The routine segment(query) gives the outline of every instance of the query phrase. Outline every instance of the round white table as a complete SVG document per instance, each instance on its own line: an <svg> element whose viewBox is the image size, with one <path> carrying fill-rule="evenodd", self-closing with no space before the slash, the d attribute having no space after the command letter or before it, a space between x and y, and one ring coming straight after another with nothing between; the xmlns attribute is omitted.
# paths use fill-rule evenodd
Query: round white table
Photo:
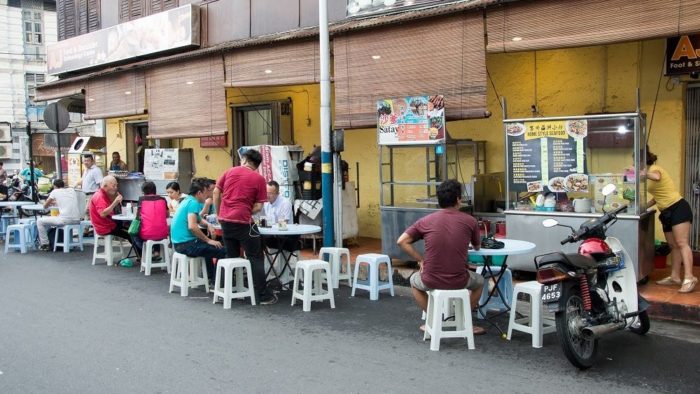
<svg viewBox="0 0 700 394"><path fill-rule="evenodd" d="M31 211L47 211L51 209L51 206L50 206L46 208L45 209L43 204L32 204L30 205L22 205L22 209L24 210Z"/></svg>
<svg viewBox="0 0 700 394"><path fill-rule="evenodd" d="M261 235L276 235L280 236L293 235L303 235L317 233L321 231L321 227L319 226L304 224L288 224L286 230L279 229L279 225L276 224L270 227L257 227Z"/></svg>
<svg viewBox="0 0 700 394"><path fill-rule="evenodd" d="M117 214L110 217L114 220L121 221L133 221L136 217L135 215L131 214Z"/></svg>
<svg viewBox="0 0 700 394"><path fill-rule="evenodd" d="M504 243L504 247L500 249L488 249L480 248L479 250L469 249L468 253L471 255L484 256L484 272L481 273L487 278L495 278L495 284L484 302L477 306L477 310L482 311L482 308L486 307L493 296L497 293L506 309L492 316L495 317L510 311L510 306L505 297L500 290L499 285L501 280L507 269L507 257L510 255L515 255L528 253L534 250L536 246L534 243L526 241L502 238L495 239ZM504 260L498 273L494 274L492 270L492 256L504 256ZM503 331L488 316L486 312L480 312L487 322L496 328L503 335ZM484 288L488 289L487 284Z"/></svg>
<svg viewBox="0 0 700 394"><path fill-rule="evenodd" d="M30 205L34 205L35 203L31 201L0 201L0 207L10 207L14 208L20 206Z"/></svg>

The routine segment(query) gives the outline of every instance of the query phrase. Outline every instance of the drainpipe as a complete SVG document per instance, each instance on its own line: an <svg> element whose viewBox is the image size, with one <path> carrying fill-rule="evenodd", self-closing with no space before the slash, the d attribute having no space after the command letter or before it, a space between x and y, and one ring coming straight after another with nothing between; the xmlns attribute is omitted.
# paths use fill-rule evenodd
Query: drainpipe
<svg viewBox="0 0 700 394"><path fill-rule="evenodd" d="M334 224L333 215L334 211L333 202L333 185L332 160L330 144L331 132L330 117L331 113L330 104L330 56L328 22L327 7L327 0L319 0L319 26L320 70L320 119L322 178L323 227L323 243L324 247L330 247L334 246Z"/></svg>

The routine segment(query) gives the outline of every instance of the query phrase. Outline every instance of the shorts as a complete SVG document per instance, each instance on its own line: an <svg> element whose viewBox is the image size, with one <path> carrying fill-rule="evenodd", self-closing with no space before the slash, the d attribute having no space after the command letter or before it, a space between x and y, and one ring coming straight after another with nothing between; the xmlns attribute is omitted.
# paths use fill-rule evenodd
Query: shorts
<svg viewBox="0 0 700 394"><path fill-rule="evenodd" d="M466 270L469 276L467 284L464 288L473 291L483 288L484 284L484 278L480 275L472 271ZM414 272L409 279L409 280L412 287L418 290L426 292L430 291L434 289L427 287L423 282L421 277L420 272Z"/></svg>
<svg viewBox="0 0 700 394"><path fill-rule="evenodd" d="M663 231L664 233L671 232L673 226L687 222L692 223L693 215L690 205L684 198L669 207L661 211L660 210L659 219L662 224Z"/></svg>

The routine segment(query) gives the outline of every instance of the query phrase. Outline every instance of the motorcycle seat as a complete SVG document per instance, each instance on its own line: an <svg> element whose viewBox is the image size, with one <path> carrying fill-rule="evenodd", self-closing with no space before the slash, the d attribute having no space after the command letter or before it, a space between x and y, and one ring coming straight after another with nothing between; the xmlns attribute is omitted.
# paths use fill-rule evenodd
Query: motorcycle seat
<svg viewBox="0 0 700 394"><path fill-rule="evenodd" d="M545 265L549 263L554 263L563 262L566 264L576 267L587 269L596 267L599 263L592 258L574 253L565 254L561 252L556 252L540 256L538 256L537 262L539 266Z"/></svg>

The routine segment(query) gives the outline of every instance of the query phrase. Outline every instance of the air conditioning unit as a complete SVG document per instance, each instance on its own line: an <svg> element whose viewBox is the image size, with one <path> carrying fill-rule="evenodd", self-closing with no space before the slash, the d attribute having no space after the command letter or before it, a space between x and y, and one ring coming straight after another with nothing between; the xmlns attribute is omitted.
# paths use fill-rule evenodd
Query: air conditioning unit
<svg viewBox="0 0 700 394"><path fill-rule="evenodd" d="M8 142L12 140L11 132L11 128L9 124L4 123L0 123L0 142Z"/></svg>
<svg viewBox="0 0 700 394"><path fill-rule="evenodd" d="M11 159L13 154L13 144L11 143L0 143L0 159Z"/></svg>

